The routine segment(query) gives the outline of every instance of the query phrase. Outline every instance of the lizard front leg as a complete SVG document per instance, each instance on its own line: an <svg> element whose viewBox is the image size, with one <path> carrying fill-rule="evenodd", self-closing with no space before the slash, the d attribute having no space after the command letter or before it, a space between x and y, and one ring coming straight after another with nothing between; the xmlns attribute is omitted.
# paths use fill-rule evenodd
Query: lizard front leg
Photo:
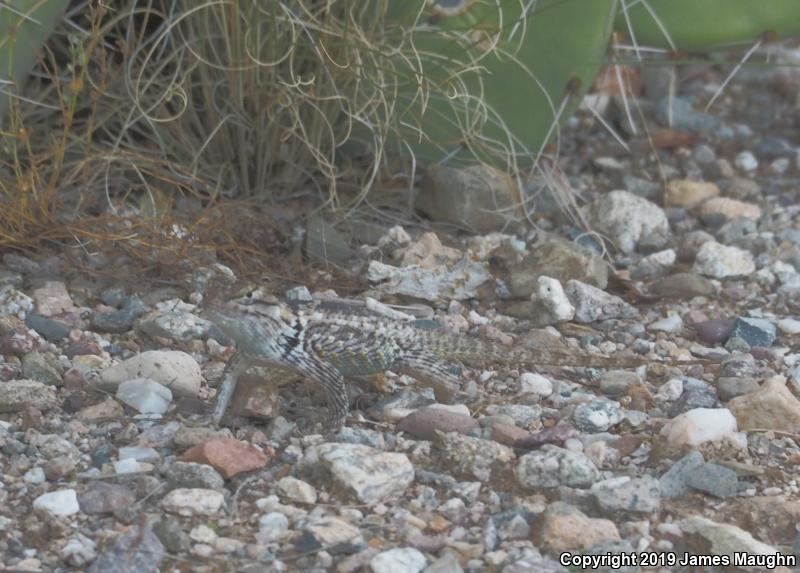
<svg viewBox="0 0 800 573"><path fill-rule="evenodd" d="M300 373L312 381L321 385L326 395L329 409L329 417L325 426L328 433L335 434L343 427L349 408L348 395L343 375L333 366L311 355L305 355L301 360L292 360L292 366Z"/></svg>
<svg viewBox="0 0 800 573"><path fill-rule="evenodd" d="M461 393L462 379L453 372L457 369L455 364L440 359L433 353L422 351L406 351L396 362L392 369L415 378L424 384L433 387L437 400L444 403L449 403L456 395Z"/></svg>
<svg viewBox="0 0 800 573"><path fill-rule="evenodd" d="M239 378L247 369L249 365L240 352L236 352L226 365L223 375L223 381L217 394L217 399L213 414L213 420L218 426L221 421L230 403L237 386Z"/></svg>

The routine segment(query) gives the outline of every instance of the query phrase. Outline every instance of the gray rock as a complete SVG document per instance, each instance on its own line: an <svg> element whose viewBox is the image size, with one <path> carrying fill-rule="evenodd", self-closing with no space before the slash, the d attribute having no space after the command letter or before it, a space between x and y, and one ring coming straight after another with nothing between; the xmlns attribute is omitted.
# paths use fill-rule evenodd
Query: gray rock
<svg viewBox="0 0 800 573"><path fill-rule="evenodd" d="M479 234L505 230L508 224L520 219L522 215L519 206L519 192L515 183L506 173L486 165L477 165L464 168L451 167L434 164L428 167L414 199L414 206L433 220L449 223L469 228Z"/></svg>
<svg viewBox="0 0 800 573"><path fill-rule="evenodd" d="M708 242L703 244L698 253L693 268L694 272L718 279L751 275L756 269L754 260L751 252L732 246L727 246L714 242Z"/></svg>
<svg viewBox="0 0 800 573"><path fill-rule="evenodd" d="M178 341L185 341L201 339L207 336L212 323L189 312L179 311L171 311L143 320L139 325L139 329L146 334Z"/></svg>
<svg viewBox="0 0 800 573"><path fill-rule="evenodd" d="M379 553L370 560L370 565L372 573L419 573L424 569L427 563L426 557L418 550L412 547L398 547Z"/></svg>
<svg viewBox="0 0 800 573"><path fill-rule="evenodd" d="M31 313L26 316L25 321L26 325L38 333L49 342L59 342L68 337L72 327L68 324L51 318L36 314Z"/></svg>
<svg viewBox="0 0 800 573"><path fill-rule="evenodd" d="M191 542L188 535L183 530L181 524L177 519L167 516L163 516L154 522L152 526L153 531L168 552L175 554L187 551L189 549Z"/></svg>
<svg viewBox="0 0 800 573"><path fill-rule="evenodd" d="M760 388L758 379L751 377L719 377L716 382L717 391L720 399L725 402L734 398L740 396L754 392Z"/></svg>
<svg viewBox="0 0 800 573"><path fill-rule="evenodd" d="M600 389L603 394L610 396L620 396L626 393L630 387L641 383L641 378L635 371L615 370L611 370L603 373L600 379Z"/></svg>
<svg viewBox="0 0 800 573"><path fill-rule="evenodd" d="M515 475L521 486L531 491L537 491L543 488L552 488L563 486L578 488L587 488L600 479L601 475L599 471L592 461L582 453L573 452L553 445L547 444L537 451L529 453L521 457L514 470Z"/></svg>
<svg viewBox="0 0 800 573"><path fill-rule="evenodd" d="M455 432L466 434L479 426L478 421L467 415L454 412L435 407L427 407L412 412L397 425L398 429L406 432L420 439L427 440L434 440L437 431L447 432Z"/></svg>
<svg viewBox="0 0 800 573"><path fill-rule="evenodd" d="M589 285L571 279L567 284L565 292L575 308L575 318L577 322L587 323L614 318L633 318L639 315L638 310L620 298Z"/></svg>
<svg viewBox="0 0 800 573"><path fill-rule="evenodd" d="M164 473L165 477L168 481L168 489L187 488L202 488L223 491L225 484L224 478L210 465L190 462L175 461L167 467Z"/></svg>
<svg viewBox="0 0 800 573"><path fill-rule="evenodd" d="M660 495L664 498L675 498L684 496L688 494L690 489L687 483L687 476L693 470L704 465L705 460L702 454L698 451L692 451L676 462L659 478Z"/></svg>
<svg viewBox="0 0 800 573"><path fill-rule="evenodd" d="M658 511L660 504L660 490L659 481L649 476L634 478L627 476L620 476L592 484L590 491L601 511L612 515L620 513L652 513Z"/></svg>
<svg viewBox="0 0 800 573"><path fill-rule="evenodd" d="M22 361L22 375L26 378L38 381L53 386L59 386L63 385L63 379L57 368L53 366L54 358L52 355L45 355L39 352L33 351L23 356Z"/></svg>
<svg viewBox="0 0 800 573"><path fill-rule="evenodd" d="M542 415L542 407L538 405L512 404L493 404L486 407L486 413L493 416L497 415L510 417L514 424L520 427L528 427L532 424L540 420Z"/></svg>
<svg viewBox="0 0 800 573"><path fill-rule="evenodd" d="M110 514L119 509L128 507L136 502L136 498L133 492L125 485L111 483L100 481L94 481L89 483L87 489L78 495L78 502L83 513L90 514Z"/></svg>
<svg viewBox="0 0 800 573"><path fill-rule="evenodd" d="M113 333L123 333L131 330L136 319L147 312L147 306L135 295L124 300L120 310L104 313L93 313L91 320L91 324L94 329L100 332Z"/></svg>
<svg viewBox="0 0 800 573"><path fill-rule="evenodd" d="M775 324L765 319L742 317L738 317L734 325L731 336L741 338L751 347L768 347L773 344L777 336L777 330Z"/></svg>
<svg viewBox="0 0 800 573"><path fill-rule="evenodd" d="M715 389L711 386L697 379L691 378L685 378L683 381L683 391L681 395L671 406L669 410L668 415L673 418L683 413L696 408L712 408L716 407L718 400Z"/></svg>
<svg viewBox="0 0 800 573"><path fill-rule="evenodd" d="M146 522L142 522L137 527L132 527L125 533L118 538L111 548L97 558L88 569L88 573L105 573L109 572L118 573L155 573L166 554L166 550L158 537Z"/></svg>
<svg viewBox="0 0 800 573"><path fill-rule="evenodd" d="M725 498L734 496L738 494L739 486L737 473L733 470L717 464L711 463L707 463L687 471L686 476L686 484L693 489L706 493L719 498Z"/></svg>
<svg viewBox="0 0 800 573"><path fill-rule="evenodd" d="M577 406L573 413L573 422L576 428L582 431L589 433L605 432L610 428L621 422L624 418L624 412L619 403L615 401L600 397L584 403Z"/></svg>
<svg viewBox="0 0 800 573"><path fill-rule="evenodd" d="M434 441L438 461L444 470L456 476L486 482L504 477L516 457L512 448L487 440L454 433L443 434L439 433Z"/></svg>

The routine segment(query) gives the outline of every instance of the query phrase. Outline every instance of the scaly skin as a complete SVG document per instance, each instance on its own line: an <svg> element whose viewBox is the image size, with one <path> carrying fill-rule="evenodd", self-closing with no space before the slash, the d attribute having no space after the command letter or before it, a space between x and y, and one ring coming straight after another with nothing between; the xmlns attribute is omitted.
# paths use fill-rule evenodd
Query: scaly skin
<svg viewBox="0 0 800 573"><path fill-rule="evenodd" d="M535 366L556 365L604 367L634 367L647 364L648 360L585 356L574 353L503 346L472 337L454 335L445 331L438 323L428 320L403 321L381 315L362 306L333 301L309 303L281 303L257 290L244 297L210 308L204 315L236 343L238 355L229 363L214 414L215 421L220 421L232 396L239 374L249 366L275 364L290 368L323 387L330 405L329 429L336 432L344 423L349 408L344 377L376 374L389 370L408 374L434 387L438 398L447 401L460 392L461 382L457 361L488 364L495 363Z"/></svg>

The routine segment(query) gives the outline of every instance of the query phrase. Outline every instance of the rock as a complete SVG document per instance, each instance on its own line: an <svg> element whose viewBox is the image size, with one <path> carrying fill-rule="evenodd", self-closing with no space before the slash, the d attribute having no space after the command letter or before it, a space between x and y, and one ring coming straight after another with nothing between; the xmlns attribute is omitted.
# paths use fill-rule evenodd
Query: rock
<svg viewBox="0 0 800 573"><path fill-rule="evenodd" d="M624 413L618 402L613 401L600 397L579 405L573 411L573 422L576 428L582 431L589 433L605 432L610 428L621 422L624 418Z"/></svg>
<svg viewBox="0 0 800 573"><path fill-rule="evenodd" d="M76 491L73 489L62 489L42 494L33 501L33 510L45 513L52 517L58 518L63 517L68 517L77 513L80 511Z"/></svg>
<svg viewBox="0 0 800 573"><path fill-rule="evenodd" d="M132 491L127 487L123 485L99 481L92 481L89 485L77 498L81 511L84 513L92 515L99 514L110 514L117 510L130 507L136 502L136 497Z"/></svg>
<svg viewBox="0 0 800 573"><path fill-rule="evenodd" d="M685 179L681 180L672 180L667 183L665 191L665 204L668 206L692 209L707 200L718 196L720 192L716 184L710 182Z"/></svg>
<svg viewBox="0 0 800 573"><path fill-rule="evenodd" d="M513 449L492 441L451 433L445 434L439 433L434 441L434 446L437 452L437 460L448 473L473 479L483 482L489 482L506 474L515 457Z"/></svg>
<svg viewBox="0 0 800 573"><path fill-rule="evenodd" d="M541 524L534 538L537 544L551 553L558 554L568 551L585 550L602 541L609 540L617 541L621 539L620 535L615 524L608 519L592 518L588 516L575 507L559 501L549 504L540 519Z"/></svg>
<svg viewBox="0 0 800 573"><path fill-rule="evenodd" d="M287 517L280 513L276 512L270 512L260 517L258 521L259 525L259 531L256 538L262 543L270 543L278 540L289 530L289 522Z"/></svg>
<svg viewBox="0 0 800 573"><path fill-rule="evenodd" d="M276 486L277 493L286 501L313 504L317 502L317 493L314 487L306 482L293 477L287 476L279 480Z"/></svg>
<svg viewBox="0 0 800 573"><path fill-rule="evenodd" d="M686 472L686 484L693 489L706 493L719 498L725 498L737 495L739 490L738 477L735 471L720 465L712 463L706 463L690 470Z"/></svg>
<svg viewBox="0 0 800 573"><path fill-rule="evenodd" d="M187 311L170 311L142 320L138 328L143 332L151 336L165 338L178 341L184 341L200 339L207 335L212 323Z"/></svg>
<svg viewBox="0 0 800 573"><path fill-rule="evenodd" d="M726 377L733 377L754 376L757 372L754 355L747 353L735 352L728 357L722 363L719 375Z"/></svg>
<svg viewBox="0 0 800 573"><path fill-rule="evenodd" d="M666 437L670 445L675 447L696 446L708 442L718 441L724 438L733 438L737 428L737 421L729 409L720 409L698 408L682 414L671 420L662 427L661 434Z"/></svg>
<svg viewBox="0 0 800 573"><path fill-rule="evenodd" d="M553 391L553 384L549 379L537 373L523 372L518 379L520 394L533 394L545 398L551 395Z"/></svg>
<svg viewBox="0 0 800 573"><path fill-rule="evenodd" d="M169 389L154 381L146 378L133 378L125 381L118 386L116 394L117 399L140 412L146 414L162 414L166 412L172 400L172 394Z"/></svg>
<svg viewBox="0 0 800 573"><path fill-rule="evenodd" d="M586 323L604 320L612 318L634 318L639 314L637 309L620 298L589 285L572 280L567 283L566 293L575 308L575 320L582 323Z"/></svg>
<svg viewBox="0 0 800 573"><path fill-rule="evenodd" d="M211 489L193 488L179 488L171 491L162 499L160 505L167 512L187 517L198 515L202 515L209 516L217 514L224 504L224 497L222 493Z"/></svg>
<svg viewBox="0 0 800 573"><path fill-rule="evenodd" d="M23 356L22 361L22 374L25 378L35 380L53 386L63 386L63 379L61 375L44 354L34 351Z"/></svg>
<svg viewBox="0 0 800 573"><path fill-rule="evenodd" d="M559 281L546 276L540 276L537 281L537 290L531 297L531 303L542 307L543 311L541 314L546 315L547 319L536 321L547 325L572 320L575 314L575 310L565 293L564 289Z"/></svg>
<svg viewBox="0 0 800 573"><path fill-rule="evenodd" d="M523 216L520 206L520 194L516 184L507 174L487 165L476 165L465 168L458 168L432 164L427 169L414 200L414 207L435 221L450 223L467 228L479 234L505 230L509 223L519 219Z"/></svg>
<svg viewBox="0 0 800 573"><path fill-rule="evenodd" d="M164 473L165 477L168 481L169 489L186 488L202 488L206 489L223 490L225 483L224 478L212 467L204 463L199 463L176 461L168 466Z"/></svg>
<svg viewBox="0 0 800 573"><path fill-rule="evenodd" d="M765 319L744 317L738 317L735 322L730 336L742 338L750 347L768 347L773 344L777 336L776 326L770 321Z"/></svg>
<svg viewBox="0 0 800 573"><path fill-rule="evenodd" d="M713 163L716 159L716 155L714 150L706 144L702 143L697 145L693 148L692 155L696 162L703 165Z"/></svg>
<svg viewBox="0 0 800 573"><path fill-rule="evenodd" d="M719 279L749 275L757 270L751 253L740 248L727 246L714 242L707 242L702 245L695 261L693 271L710 277Z"/></svg>
<svg viewBox="0 0 800 573"><path fill-rule="evenodd" d="M522 299L528 299L539 290L538 278L546 276L565 284L570 280L577 280L604 290L607 286L608 264L600 257L574 243L558 238L549 238L535 247L533 251L520 262L510 266L505 280L513 296Z"/></svg>
<svg viewBox="0 0 800 573"><path fill-rule="evenodd" d="M727 402L732 399L741 396L757 391L760 387L757 379L750 377L719 377L716 382L717 392L720 398L723 402Z"/></svg>
<svg viewBox="0 0 800 573"><path fill-rule="evenodd" d="M705 464L705 460L701 452L696 451L692 451L676 462L660 477L659 482L660 494L662 498L675 498L687 495L691 491L687 482L689 473L695 469L701 467Z"/></svg>
<svg viewBox="0 0 800 573"><path fill-rule="evenodd" d="M101 372L101 382L104 388L114 389L123 382L135 378L147 378L167 387L177 396L197 397L201 384L201 372L198 363L189 355L181 351L166 351L154 350L142 353L126 360Z"/></svg>
<svg viewBox="0 0 800 573"><path fill-rule="evenodd" d="M658 331L670 333L677 333L683 330L683 321L679 315L673 315L650 323L647 327L649 331Z"/></svg>
<svg viewBox="0 0 800 573"><path fill-rule="evenodd" d="M615 370L612 370L602 373L599 384L602 393L609 396L620 396L626 394L631 387L642 383L641 377L634 371Z"/></svg>
<svg viewBox="0 0 800 573"><path fill-rule="evenodd" d="M514 470L515 476L522 487L532 491L537 491L543 488L551 488L563 486L578 488L587 488L600 479L600 472L588 457L580 453L569 451L550 444L542 446L540 450L529 453L520 458Z"/></svg>
<svg viewBox="0 0 800 573"><path fill-rule="evenodd" d="M404 249L402 258L399 264L403 267L414 265L424 269L432 269L444 264L452 264L457 262L464 256L460 250L442 245L438 237L435 233L429 232L423 234L417 241L410 244Z"/></svg>
<svg viewBox="0 0 800 573"><path fill-rule="evenodd" d="M757 205L725 197L718 197L704 202L700 210L700 216L703 221L712 226L717 227L728 221L730 221L740 218L745 218L754 221L758 221L762 215L762 211Z"/></svg>
<svg viewBox="0 0 800 573"><path fill-rule="evenodd" d="M757 540L749 533L733 525L719 523L698 515L693 515L680 521L680 526L691 549L703 554L726 555L733 561L734 554L742 554L749 558L759 555L763 555L773 557L779 553L778 549Z"/></svg>
<svg viewBox="0 0 800 573"><path fill-rule="evenodd" d="M781 332L791 335L795 335L800 334L800 320L795 319L789 317L778 320L777 325Z"/></svg>
<svg viewBox="0 0 800 573"><path fill-rule="evenodd" d="M670 298L691 298L697 296L707 296L713 293L713 284L706 278L694 273L676 273L653 282L649 287L649 292L659 297Z"/></svg>
<svg viewBox="0 0 800 573"><path fill-rule="evenodd" d="M61 550L60 555L65 562L73 567L83 568L96 559L97 555L96 550L96 545L94 541L77 532L76 536L69 539Z"/></svg>
<svg viewBox="0 0 800 573"><path fill-rule="evenodd" d="M23 379L0 382L0 413L11 413L18 412L30 407L42 411L50 410L58 404L55 388L36 381Z"/></svg>
<svg viewBox="0 0 800 573"><path fill-rule="evenodd" d="M716 242L713 235L703 230L694 230L679 237L678 259L682 261L689 262L694 261L702 245L708 242Z"/></svg>
<svg viewBox="0 0 800 573"><path fill-rule="evenodd" d="M719 243L737 246L747 249L752 244L759 240L757 223L749 218L739 217L726 221L716 232L716 236ZM762 269L761 273L768 272L768 269Z"/></svg>
<svg viewBox="0 0 800 573"><path fill-rule="evenodd" d="M736 418L739 426L742 430L753 429L770 429L794 433L800 431L800 402L786 386L786 378L779 375L769 379L755 392L734 398L728 402L727 406Z"/></svg>
<svg viewBox="0 0 800 573"><path fill-rule="evenodd" d="M264 467L269 459L267 455L249 443L230 438L215 438L193 447L184 453L181 459L186 462L203 463L210 465L224 477L228 479L240 473L257 469Z"/></svg>
<svg viewBox="0 0 800 573"><path fill-rule="evenodd" d="M590 224L596 231L609 237L616 247L624 253L632 253L639 244L657 248L663 246L670 235L668 220L663 210L653 203L626 191L616 190L603 195L585 207L585 213Z"/></svg>
<svg viewBox="0 0 800 573"><path fill-rule="evenodd" d="M527 427L540 420L542 412L541 406L537 405L513 404L491 404L486 407L486 413L493 416L498 415L507 416L517 425L521 427Z"/></svg>
<svg viewBox="0 0 800 573"><path fill-rule="evenodd" d="M355 543L361 539L361 534L358 528L347 522L339 518L333 517L323 517L315 519L307 524L305 530L311 534L316 542L323 547L334 547L340 545Z"/></svg>
<svg viewBox="0 0 800 573"><path fill-rule="evenodd" d="M693 325L701 342L710 345L718 345L727 341L731 334L737 319L713 319L705 321L698 322Z"/></svg>
<svg viewBox="0 0 800 573"><path fill-rule="evenodd" d="M469 416L452 412L437 407L427 407L416 410L399 422L397 428L423 440L434 440L437 430L445 433L454 432L466 434L479 426L478 421Z"/></svg>
<svg viewBox="0 0 800 573"><path fill-rule="evenodd" d="M72 326L64 322L40 315L34 314L28 314L25 319L25 325L35 331L48 341L56 343L61 341L69 336Z"/></svg>
<svg viewBox="0 0 800 573"><path fill-rule="evenodd" d="M734 160L736 167L743 171L748 172L755 171L758 167L758 161L750 150L746 150L739 153Z"/></svg>
<svg viewBox="0 0 800 573"><path fill-rule="evenodd" d="M301 463L304 470L313 472L322 471L335 486L351 495L363 503L372 504L402 494L414 479L414 468L406 455L399 453L386 453L364 445L352 444L324 443L308 449Z"/></svg>
<svg viewBox="0 0 800 573"><path fill-rule="evenodd" d="M76 309L64 283L59 281L46 281L42 287L33 290L32 297L35 302L37 313L43 316L48 317L65 313L74 312Z"/></svg>
<svg viewBox="0 0 800 573"><path fill-rule="evenodd" d="M680 396L672 405L669 410L668 415L673 418L685 412L698 408L714 408L717 404L717 396L714 388L702 381L692 378L683 378L683 383L682 392Z"/></svg>
<svg viewBox="0 0 800 573"><path fill-rule="evenodd" d="M463 569L458 560L453 553L448 552L444 554L438 559L425 568L423 573L463 573Z"/></svg>
<svg viewBox="0 0 800 573"><path fill-rule="evenodd" d="M400 547L381 552L370 560L370 566L373 573L418 573L424 569L427 563L425 556L418 550L412 547Z"/></svg>
<svg viewBox="0 0 800 573"><path fill-rule="evenodd" d="M124 333L130 331L133 327L134 320L147 312L147 306L136 296L126 297L120 310L104 313L94 312L91 318L91 324L94 329L99 332L114 333Z"/></svg>
<svg viewBox="0 0 800 573"><path fill-rule="evenodd" d="M612 515L630 513L642 513L647 514L657 512L660 506L660 488L658 480L648 476L633 478L629 476L621 476L594 483L589 490L599 509L607 514Z"/></svg>
<svg viewBox="0 0 800 573"><path fill-rule="evenodd" d="M637 280L645 280L664 275L675 263L677 258L675 250L671 249L659 251L647 256L637 263L631 270L631 278Z"/></svg>
<svg viewBox="0 0 800 573"><path fill-rule="evenodd" d="M78 420L88 424L94 424L112 420L116 420L121 419L124 415L124 409L117 401L112 398L108 398L100 403L85 407L78 411L75 416Z"/></svg>
<svg viewBox="0 0 800 573"><path fill-rule="evenodd" d="M146 522L142 522L137 527L132 527L125 533L118 538L111 548L97 558L88 569L88 573L105 573L109 572L122 573L156 573L159 569L159 565L166 555L165 549L158 537Z"/></svg>
<svg viewBox="0 0 800 573"><path fill-rule="evenodd" d="M33 310L34 306L33 300L24 293L9 285L0 285L0 316L12 316L24 319L29 312Z"/></svg>
<svg viewBox="0 0 800 573"><path fill-rule="evenodd" d="M369 281L373 283L380 283L379 287L381 291L392 294L401 294L426 300L437 301L444 299L462 300L475 297L480 286L492 278L484 263L470 260L465 257L449 268L443 265L433 269L424 269L416 265L399 268L373 260L369 264L367 274Z"/></svg>

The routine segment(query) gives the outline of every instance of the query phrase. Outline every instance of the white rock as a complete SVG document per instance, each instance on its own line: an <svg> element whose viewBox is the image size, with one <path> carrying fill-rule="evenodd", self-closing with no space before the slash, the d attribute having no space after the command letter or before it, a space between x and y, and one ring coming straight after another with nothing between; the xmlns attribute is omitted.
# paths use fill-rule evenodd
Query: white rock
<svg viewBox="0 0 800 573"><path fill-rule="evenodd" d="M170 390L164 386L150 379L144 378L137 378L124 381L117 387L116 398L131 407L144 414L162 414L166 412L172 400L172 394Z"/></svg>
<svg viewBox="0 0 800 573"><path fill-rule="evenodd" d="M42 287L36 289L31 293L36 303L36 307L38 314L45 316L51 316L74 311L75 307L68 292L64 283L59 281L46 281Z"/></svg>
<svg viewBox="0 0 800 573"><path fill-rule="evenodd" d="M298 502L312 504L317 502L317 493L314 487L302 480L289 476L280 479L277 484L276 488L279 495L287 500Z"/></svg>
<svg viewBox="0 0 800 573"><path fill-rule="evenodd" d="M26 472L23 476L23 480L27 483L36 485L44 483L46 481L46 477L43 469L39 466L35 466Z"/></svg>
<svg viewBox="0 0 800 573"><path fill-rule="evenodd" d="M103 371L100 376L102 387L109 389L114 389L124 381L136 378L148 378L170 389L177 396L196 397L200 389L202 377L199 365L190 355L182 351L162 350L154 350L141 353Z"/></svg>
<svg viewBox="0 0 800 573"><path fill-rule="evenodd" d="M374 573L418 573L425 568L427 561L424 555L417 549L409 547L391 549L380 553L370 560L370 567Z"/></svg>
<svg viewBox="0 0 800 573"><path fill-rule="evenodd" d="M168 512L183 516L205 515L209 516L218 513L224 503L224 497L222 493L214 490L201 488L179 488L169 492L161 501L161 507Z"/></svg>
<svg viewBox="0 0 800 573"><path fill-rule="evenodd" d="M575 309L566 294L560 282L556 279L545 276L540 276L537 280L537 289L530 299L541 301L552 317L556 322L560 322L572 320L575 314Z"/></svg>
<svg viewBox="0 0 800 573"><path fill-rule="evenodd" d="M208 526L204 524L200 524L191 530L189 536L192 540L199 543L212 544L216 540L217 536L216 532Z"/></svg>
<svg viewBox="0 0 800 573"><path fill-rule="evenodd" d="M115 473L120 474L127 474L139 472L141 468L139 463L136 459L130 458L125 459L113 462Z"/></svg>
<svg viewBox="0 0 800 573"><path fill-rule="evenodd" d="M553 391L553 387L552 382L547 378L537 373L525 372L519 376L520 393L527 394L534 394L544 398L550 396Z"/></svg>
<svg viewBox="0 0 800 573"><path fill-rule="evenodd" d="M46 513L54 517L66 517L77 514L80 510L75 489L63 489L43 494L36 498L33 503L34 510Z"/></svg>
<svg viewBox="0 0 800 573"><path fill-rule="evenodd" d="M665 244L670 235L668 221L665 213L658 205L627 191L616 190L603 195L584 208L588 219L594 229L610 238L623 253L632 253L639 242L646 238L650 244L658 246Z"/></svg>
<svg viewBox="0 0 800 573"><path fill-rule="evenodd" d="M346 543L351 543L361 539L361 533L358 528L342 519L335 517L322 517L314 520L307 524L305 529L311 533L323 546L328 547Z"/></svg>
<svg viewBox="0 0 800 573"><path fill-rule="evenodd" d="M305 468L323 469L327 471L337 486L355 496L360 502L371 504L402 494L413 481L415 473L411 463L405 454L384 452L368 446L357 444L333 443L325 443L308 448L301 464Z"/></svg>
<svg viewBox="0 0 800 573"><path fill-rule="evenodd" d="M637 309L622 299L595 287L576 280L569 280L567 284L566 293L575 308L575 320L582 323L586 323L614 318L635 318L639 313Z"/></svg>
<svg viewBox="0 0 800 573"><path fill-rule="evenodd" d="M270 543L280 538L289 528L289 521L287 517L281 513L277 512L271 512L264 515L259 518L259 529L258 538L260 543Z"/></svg>
<svg viewBox="0 0 800 573"><path fill-rule="evenodd" d="M697 446L707 442L713 442L725 439L731 439L734 443L738 443L738 438L735 434L737 430L737 421L731 411L725 408L714 409L708 408L695 408L676 417L665 424L661 431L671 445L676 447L689 446Z"/></svg>
<svg viewBox="0 0 800 573"><path fill-rule="evenodd" d="M471 261L465 256L450 268L445 265L439 265L431 269L426 269L416 265L399 268L374 260L370 262L367 273L368 279L374 283L380 283L379 288L386 293L400 294L433 301L444 299L452 299L461 300L475 297L480 286L492 278L485 263Z"/></svg>
<svg viewBox="0 0 800 573"><path fill-rule="evenodd" d="M788 317L786 318L780 319L777 323L778 328L783 332L787 334L794 335L800 333L800 320Z"/></svg>
<svg viewBox="0 0 800 573"><path fill-rule="evenodd" d="M674 315L655 321L647 326L650 331L661 331L671 333L681 332L683 325L683 319L678 315Z"/></svg>
<svg viewBox="0 0 800 573"><path fill-rule="evenodd" d="M758 167L759 164L758 161L752 152L746 150L741 152L736 156L735 161L736 166L743 171L748 172L755 171Z"/></svg>
<svg viewBox="0 0 800 573"><path fill-rule="evenodd" d="M756 270L754 259L750 252L733 246L726 246L716 242L706 242L701 247L696 257L693 268L695 272L717 279L749 275Z"/></svg>
<svg viewBox="0 0 800 573"><path fill-rule="evenodd" d="M74 567L81 568L94 560L97 555L95 542L82 534L77 533L75 537L69 539L60 552L61 558L70 565Z"/></svg>

